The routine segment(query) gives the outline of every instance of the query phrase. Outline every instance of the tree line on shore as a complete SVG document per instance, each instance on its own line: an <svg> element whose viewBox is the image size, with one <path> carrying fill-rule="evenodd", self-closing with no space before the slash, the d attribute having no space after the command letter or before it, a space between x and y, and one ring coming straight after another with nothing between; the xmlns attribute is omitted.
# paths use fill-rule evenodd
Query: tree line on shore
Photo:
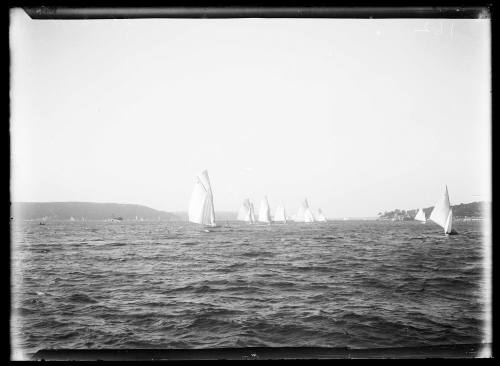
<svg viewBox="0 0 500 366"><path fill-rule="evenodd" d="M490 210L491 206L491 202L472 202L467 204L462 203L452 206L453 214L454 218L483 218L486 212ZM413 220L419 209L403 210L405 209L396 209L391 211L379 212L377 216L381 220L395 220L404 221ZM426 218L429 218L433 208L433 206L429 207L423 208Z"/></svg>

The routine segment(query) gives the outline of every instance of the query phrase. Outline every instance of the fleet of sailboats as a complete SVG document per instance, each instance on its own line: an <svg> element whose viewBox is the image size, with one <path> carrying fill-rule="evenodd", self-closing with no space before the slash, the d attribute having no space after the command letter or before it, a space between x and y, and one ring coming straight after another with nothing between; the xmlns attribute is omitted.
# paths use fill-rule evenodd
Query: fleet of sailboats
<svg viewBox="0 0 500 366"><path fill-rule="evenodd" d="M216 227L215 218L215 214L212 190L207 170L203 170L196 178L195 185L190 199L188 216L190 222L212 227ZM436 223L444 229L445 234L456 234L456 231L452 229L453 215L449 199L448 189L446 185L444 194L438 201L434 207L429 219ZM287 218L284 206L282 202L278 204L272 221L271 217L271 211L267 196L264 196L260 204L258 219L259 222L267 223L276 222L287 222ZM296 222L325 222L327 220L321 209L318 209L318 214L316 219L309 205L307 198L301 203L296 214L292 219ZM246 197L243 201L238 213L237 220L251 223L255 223L255 211L254 206L250 199ZM415 220L424 223L427 221L425 213L421 207L415 216Z"/></svg>

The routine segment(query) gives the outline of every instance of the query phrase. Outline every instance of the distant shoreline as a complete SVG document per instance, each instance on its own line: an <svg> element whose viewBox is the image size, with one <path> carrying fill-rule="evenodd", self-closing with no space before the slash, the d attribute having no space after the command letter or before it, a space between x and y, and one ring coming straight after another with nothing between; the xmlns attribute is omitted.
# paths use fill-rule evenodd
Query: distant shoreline
<svg viewBox="0 0 500 366"><path fill-rule="evenodd" d="M187 212L179 211L168 212L151 208L147 206L135 204L91 202L68 201L66 202L11 202L11 219L23 221L49 220L93 221L104 221L119 217L126 221L175 221L184 222L188 221ZM483 220L488 217L483 213L491 208L491 202L482 201L456 205L452 206L455 220L466 221L474 221ZM377 216L347 217L328 217L327 221L406 221L413 220L418 209L404 210L396 209L392 211L381 213ZM237 219L237 212L227 211L215 211L216 218L220 221L231 221ZM426 217L428 218L433 207L423 208Z"/></svg>

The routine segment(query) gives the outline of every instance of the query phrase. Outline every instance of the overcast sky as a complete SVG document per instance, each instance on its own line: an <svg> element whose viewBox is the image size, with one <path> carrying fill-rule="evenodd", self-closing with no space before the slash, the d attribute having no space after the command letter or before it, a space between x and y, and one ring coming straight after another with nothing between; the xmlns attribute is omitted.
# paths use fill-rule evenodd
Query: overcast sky
<svg viewBox="0 0 500 366"><path fill-rule="evenodd" d="M267 194L272 212L280 200L291 214L306 196L314 212L320 207L328 217L375 216L378 212L398 208L409 209L434 205L447 183L452 204L490 199L490 106L490 20L426 19L385 20L317 19L241 19L31 20L21 9L11 12L11 128L12 169L11 192L13 201L78 201L136 203L167 211L186 211L196 175L203 169L208 169L214 195L215 210L237 210L246 196L257 204Z"/></svg>

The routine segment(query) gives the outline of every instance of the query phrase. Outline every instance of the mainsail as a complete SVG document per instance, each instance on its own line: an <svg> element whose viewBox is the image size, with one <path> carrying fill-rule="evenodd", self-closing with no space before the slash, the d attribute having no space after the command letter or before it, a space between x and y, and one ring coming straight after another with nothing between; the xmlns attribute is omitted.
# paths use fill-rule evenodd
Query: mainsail
<svg viewBox="0 0 500 366"><path fill-rule="evenodd" d="M286 224L286 216L285 209L283 203L281 203L277 206L274 217L274 221L279 222L285 222Z"/></svg>
<svg viewBox="0 0 500 366"><path fill-rule="evenodd" d="M426 217L424 212L422 208L420 208L416 215L414 219L423 223L427 222L426 221Z"/></svg>
<svg viewBox="0 0 500 366"><path fill-rule="evenodd" d="M294 221L299 222L304 222L304 217L305 211L307 207L307 200L303 201L305 202L302 202L299 208L297 213L294 218Z"/></svg>
<svg viewBox="0 0 500 366"><path fill-rule="evenodd" d="M433 221L439 225L443 228L446 234L450 233L452 229L452 211L450 206L448 190L446 185L444 195L439 199L435 205L433 210L430 215L429 219Z"/></svg>
<svg viewBox="0 0 500 366"><path fill-rule="evenodd" d="M270 209L266 195L262 200L260 206L258 221L261 222L266 222L270 223L271 221Z"/></svg>
<svg viewBox="0 0 500 366"><path fill-rule="evenodd" d="M194 189L191 196L189 207L189 221L195 223L212 226L215 226L215 216L212 192L207 170L204 170L201 174L197 176Z"/></svg>
<svg viewBox="0 0 500 366"><path fill-rule="evenodd" d="M305 212L304 215L304 222L314 222L315 220L314 216L310 208L308 207Z"/></svg>
<svg viewBox="0 0 500 366"><path fill-rule="evenodd" d="M318 209L318 214L317 221L327 221L326 217L323 215L325 214L323 214L321 209Z"/></svg>
<svg viewBox="0 0 500 366"><path fill-rule="evenodd" d="M242 221L249 222L253 221L251 219L251 207L249 199L248 198L244 200L240 209L238 213L237 220Z"/></svg>

